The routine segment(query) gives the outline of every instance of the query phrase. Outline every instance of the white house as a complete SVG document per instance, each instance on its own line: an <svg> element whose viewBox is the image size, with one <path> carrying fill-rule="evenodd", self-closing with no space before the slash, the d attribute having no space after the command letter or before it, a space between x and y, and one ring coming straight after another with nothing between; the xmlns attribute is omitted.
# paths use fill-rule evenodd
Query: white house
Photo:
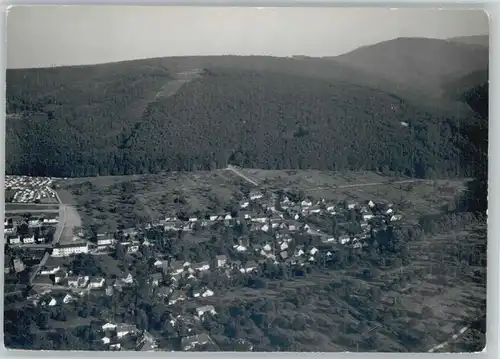
<svg viewBox="0 0 500 359"><path fill-rule="evenodd" d="M105 283L105 279L103 278L95 278L91 280L90 279L89 287L92 288L101 288L103 287Z"/></svg>
<svg viewBox="0 0 500 359"><path fill-rule="evenodd" d="M114 238L107 237L97 238L97 245L101 247L102 246L109 246L113 245L115 241Z"/></svg>
<svg viewBox="0 0 500 359"><path fill-rule="evenodd" d="M137 330L135 326L134 325L126 324L118 324L116 327L116 333L118 338L121 338L133 333L135 333Z"/></svg>
<svg viewBox="0 0 500 359"><path fill-rule="evenodd" d="M104 344L109 344L110 342L110 338L109 338L105 336L106 337L101 338L101 340L103 343Z"/></svg>
<svg viewBox="0 0 500 359"><path fill-rule="evenodd" d="M250 200L255 200L259 199L263 197L263 194L260 192L251 192L249 196Z"/></svg>
<svg viewBox="0 0 500 359"><path fill-rule="evenodd" d="M241 208L243 209L248 207L249 206L249 202L248 201L244 201L240 203L240 208Z"/></svg>
<svg viewBox="0 0 500 359"><path fill-rule="evenodd" d="M23 239L23 243L26 244L30 244L35 242L35 239L33 235L32 236L24 237Z"/></svg>
<svg viewBox="0 0 500 359"><path fill-rule="evenodd" d="M216 257L216 263L217 267L222 267L226 265L227 261L227 257L224 255L219 255L217 256Z"/></svg>
<svg viewBox="0 0 500 359"><path fill-rule="evenodd" d="M55 274L61 270L60 266L56 266L54 267L48 267L40 271L40 274L43 275L50 275Z"/></svg>
<svg viewBox="0 0 500 359"><path fill-rule="evenodd" d="M66 294L63 299L63 303L66 304L67 304L73 301L73 297L71 296L72 295Z"/></svg>
<svg viewBox="0 0 500 359"><path fill-rule="evenodd" d="M12 244L20 244L21 240L19 236L15 236L17 237L13 237L9 238L9 243Z"/></svg>
<svg viewBox="0 0 500 359"><path fill-rule="evenodd" d="M134 280L131 274L130 273L126 276L128 277L126 277L121 280L125 283L129 284L133 283L133 279Z"/></svg>
<svg viewBox="0 0 500 359"><path fill-rule="evenodd" d="M306 200L301 201L300 205L302 206L300 207L308 207L312 206L312 202L311 201L306 199Z"/></svg>
<svg viewBox="0 0 500 359"><path fill-rule="evenodd" d="M390 219L392 221L398 221L402 219L402 216L400 215L392 215Z"/></svg>
<svg viewBox="0 0 500 359"><path fill-rule="evenodd" d="M368 202L368 206L371 208L375 207L375 203L371 200Z"/></svg>
<svg viewBox="0 0 500 359"><path fill-rule="evenodd" d="M216 314L215 308L211 305L209 305L205 306L196 308L196 312L199 318L200 317L201 317L206 313Z"/></svg>
<svg viewBox="0 0 500 359"><path fill-rule="evenodd" d="M201 296L204 297L209 297L214 295L214 292L208 289L202 293Z"/></svg>
<svg viewBox="0 0 500 359"><path fill-rule="evenodd" d="M201 263L194 264L192 265L193 269L200 271L205 271L210 269L210 266L208 262L199 262Z"/></svg>
<svg viewBox="0 0 500 359"><path fill-rule="evenodd" d="M314 247L310 250L310 253L311 255L315 255L318 251L318 249Z"/></svg>
<svg viewBox="0 0 500 359"><path fill-rule="evenodd" d="M372 219L374 216L373 214L365 214L364 213L363 218L365 221L368 220Z"/></svg>
<svg viewBox="0 0 500 359"><path fill-rule="evenodd" d="M102 330L104 331L115 330L117 326L117 325L109 322L103 325L102 326Z"/></svg>
<svg viewBox="0 0 500 359"><path fill-rule="evenodd" d="M56 245L53 249L52 256L55 257L66 257L78 254L87 254L89 250L89 246L88 243L73 243L69 244L60 244Z"/></svg>

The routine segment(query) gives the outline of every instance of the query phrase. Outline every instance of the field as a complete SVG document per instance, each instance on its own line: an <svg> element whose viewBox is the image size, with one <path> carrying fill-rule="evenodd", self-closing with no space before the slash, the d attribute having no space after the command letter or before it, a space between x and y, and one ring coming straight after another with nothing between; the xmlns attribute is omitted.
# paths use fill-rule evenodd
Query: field
<svg viewBox="0 0 500 359"><path fill-rule="evenodd" d="M322 198L335 201L346 200L357 200L361 201L374 200L384 200L401 205L405 208L404 212L407 216L440 213L444 210L454 209L455 201L466 188L466 180L431 180L423 181L400 177L392 177L370 172L360 172L338 173L310 170L304 171L264 170L248 169L238 169L241 173L258 183L260 187L271 190L286 189L303 190L305 194L316 199Z"/></svg>
<svg viewBox="0 0 500 359"><path fill-rule="evenodd" d="M141 176L101 177L71 180L66 183L64 189L61 193L61 200L65 203L76 205L82 220L83 226L96 226L102 230L115 230L120 226L127 227L153 220L163 219L165 216L174 215L179 211L190 213L209 211L219 211L237 196L241 196L239 185L243 181L228 171L219 170L210 172L204 171L189 173L175 173Z"/></svg>
<svg viewBox="0 0 500 359"><path fill-rule="evenodd" d="M45 204L25 203L27 204L21 203L5 203L5 211L8 212L13 211L17 212L22 211L31 212L42 211L53 210L57 212L58 208L58 204Z"/></svg>

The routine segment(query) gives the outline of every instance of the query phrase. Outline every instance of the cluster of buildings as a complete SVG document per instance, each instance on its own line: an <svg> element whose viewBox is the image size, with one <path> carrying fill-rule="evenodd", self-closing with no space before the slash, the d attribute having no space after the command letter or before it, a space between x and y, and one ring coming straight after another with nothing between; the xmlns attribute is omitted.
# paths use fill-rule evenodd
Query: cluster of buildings
<svg viewBox="0 0 500 359"><path fill-rule="evenodd" d="M171 307L189 300L202 303L204 298L215 296L214 289L203 284L202 277L212 271L232 277L242 275L256 274L264 263L284 264L288 266L302 266L328 260L336 246L349 246L362 249L371 233L385 229L391 222L400 221L402 217L390 203L370 201L333 203L322 199L315 201L308 199L294 200L289 195L265 194L254 190L240 203L237 211L184 218L171 216L142 228L129 228L116 233L101 233L90 241L77 241L65 244L57 244L52 248L51 257L70 257L80 254L97 255L110 252L119 245L129 254L133 255L144 246L156 246L155 242L147 239L145 232L153 228L169 232L191 232L194 237L202 231L212 231L216 226L239 227L241 232L225 255L219 255L201 262L176 260L170 255L152 251L155 271L147 277L152 294ZM123 278L91 277L87 275L76 276L60 266L44 266L33 284L44 287L47 291L30 298L35 305L47 306L66 305L91 292L96 295L112 296L134 285L136 279L129 273L124 273ZM139 333L135 326L107 322L103 329L102 342L112 350L119 350L122 338ZM201 328L182 338L181 343L182 350L189 350L211 342L210 338ZM207 313L216 314L215 308L210 305L199 305L191 314L182 316L201 324ZM139 342L152 350L155 344L142 333ZM318 226L316 218L326 223L336 223L335 228ZM24 268L22 263L15 263L16 271ZM180 318L172 316L172 324ZM306 237L314 239L309 241L299 240ZM357 224L353 231L352 223Z"/></svg>
<svg viewBox="0 0 500 359"><path fill-rule="evenodd" d="M42 244L46 243L47 238L47 233L59 222L57 218L53 217L45 216L43 217L17 218L19 219L5 217L4 224L4 235L5 243L9 245L21 246L31 244Z"/></svg>
<svg viewBox="0 0 500 359"><path fill-rule="evenodd" d="M43 201L49 203L56 203L56 192L51 187L53 184L54 179L47 177L40 177L18 176L7 175L5 178L5 189L8 190L9 196L6 196L6 202L19 203L34 203Z"/></svg>

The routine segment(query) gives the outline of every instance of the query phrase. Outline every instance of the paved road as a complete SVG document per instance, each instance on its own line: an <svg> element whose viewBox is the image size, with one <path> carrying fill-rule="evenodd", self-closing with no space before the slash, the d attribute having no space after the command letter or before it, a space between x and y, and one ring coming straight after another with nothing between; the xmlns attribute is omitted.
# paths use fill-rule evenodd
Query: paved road
<svg viewBox="0 0 500 359"><path fill-rule="evenodd" d="M258 186L258 183L240 172L238 169L231 165L228 165L227 170L231 171L248 182L254 185L254 186Z"/></svg>
<svg viewBox="0 0 500 359"><path fill-rule="evenodd" d="M54 246L59 242L65 226L66 218L66 207L61 201L56 191L56 196L59 203L59 222L56 228L53 238L52 245ZM42 259L39 264L35 267L35 271L32 274L29 281L29 285L31 285L33 281L40 271L41 269L46 263L49 257L49 253L45 253L44 257Z"/></svg>
<svg viewBox="0 0 500 359"><path fill-rule="evenodd" d="M58 203L36 203L18 202L8 202L7 201L6 206L12 205L13 206L25 206L34 207L32 206L38 207L36 206L47 207L54 206L54 207L58 205Z"/></svg>
<svg viewBox="0 0 500 359"><path fill-rule="evenodd" d="M60 211L57 209L36 209L30 208L32 209L16 210L6 210L5 213L14 214L21 213L19 214L30 213L56 213Z"/></svg>

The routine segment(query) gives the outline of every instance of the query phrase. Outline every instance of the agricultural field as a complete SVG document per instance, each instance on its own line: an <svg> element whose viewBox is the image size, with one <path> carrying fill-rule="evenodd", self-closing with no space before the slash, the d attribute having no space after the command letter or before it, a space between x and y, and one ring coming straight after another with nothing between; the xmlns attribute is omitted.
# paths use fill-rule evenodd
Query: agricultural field
<svg viewBox="0 0 500 359"><path fill-rule="evenodd" d="M287 189L296 191L301 190L308 196L318 199L322 198L335 201L350 200L356 201L379 200L388 201L397 205L407 217L435 214L454 209L457 200L467 188L467 179L459 180L417 180L401 177L392 177L370 172L357 172L339 173L311 170L305 171L238 169L242 174L255 181L264 189L270 190Z"/></svg>

